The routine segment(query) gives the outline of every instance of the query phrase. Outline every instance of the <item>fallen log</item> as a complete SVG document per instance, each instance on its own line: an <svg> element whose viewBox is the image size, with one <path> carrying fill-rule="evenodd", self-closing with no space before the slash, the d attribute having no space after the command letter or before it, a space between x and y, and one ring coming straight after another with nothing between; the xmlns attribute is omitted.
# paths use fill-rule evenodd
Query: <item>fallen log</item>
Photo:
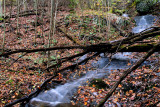
<svg viewBox="0 0 160 107"><path fill-rule="evenodd" d="M62 49L80 49L87 50L89 52L110 52L110 53L114 51L115 51L115 48L116 50L118 46L119 48L119 44L123 45L124 44L133 44L138 41L142 41L142 40L150 37L154 37L158 35L160 35L160 31L158 26L158 28L156 27L154 31L155 32L144 33L143 36L140 32L140 34L136 34L120 40L113 42L102 43L94 45L83 46L82 47L79 43L76 43L80 45L81 46L60 46L48 48L32 49L16 49L12 51L8 52L7 52L0 54L0 57L5 56L3 57L8 57L8 55L15 54L15 53L19 53L23 52L30 53L42 51L48 51ZM134 51L130 49L124 48L123 51L120 48L121 52L124 52L122 51L126 52L128 51L130 52L134 52ZM144 51L142 49L142 52L146 51L147 51L146 46L145 47ZM159 51L158 49L157 51Z"/></svg>
<svg viewBox="0 0 160 107"><path fill-rule="evenodd" d="M115 83L111 89L107 94L103 100L96 106L99 107L103 107L103 106L105 103L110 97L116 89L118 86L128 75L129 74L133 71L137 69L145 60L153 54L160 45L160 43L157 44L157 45L152 48L152 49L148 51L148 53L144 56L136 63L130 68L128 70L124 71L125 72L121 75L119 80Z"/></svg>
<svg viewBox="0 0 160 107"><path fill-rule="evenodd" d="M87 50L89 52L96 52L103 51L101 52L108 51L105 49L109 49L110 46L111 48L111 44L109 43L102 43L94 45L82 46L60 46L48 48L33 49L18 49L13 51L7 52L0 54L0 57L5 56L3 57L7 57L12 54L21 53L23 52L30 53L44 51L49 51L61 49L80 49Z"/></svg>
<svg viewBox="0 0 160 107"><path fill-rule="evenodd" d="M113 53L117 50L119 52L146 52L153 48L156 43L142 43L144 44L140 43L139 44L129 45L128 44L126 45L124 44L120 46L116 46L118 45L112 47L109 52L112 53ZM158 49L157 47L156 52L160 51L160 46L158 46Z"/></svg>
<svg viewBox="0 0 160 107"><path fill-rule="evenodd" d="M122 51L136 49L136 46L134 45L129 46L128 48L126 47L125 47L128 41L125 41L123 44L123 41L119 40L121 41L118 41L110 43L102 43L94 45L82 46L73 46L55 47L50 48L32 49L22 49L13 51L0 54L0 57L3 56L7 57L8 56L12 54L23 52L29 53L43 51L48 51L60 49L73 49L77 48L85 50L88 52L97 52L96 54L92 56L93 57L99 55L99 53L104 52L115 52L117 48L119 48L118 52ZM160 43L158 43L155 47L153 43L152 47L151 45L144 45L146 50L149 49L147 50L151 49L147 55L145 56L138 62L132 67L126 71L124 73L121 77L118 83L117 82L109 93L105 98L102 103L101 102L99 107L101 107L103 105L107 98L108 99L110 97L117 87L126 76L131 72L138 67L138 65L142 63L145 60L154 52L157 50L158 51L160 51ZM75 69L76 66L83 63L91 58L91 57L90 57L76 64L71 65L56 72L55 73L52 77L48 79L34 92L30 94L30 95L17 100L11 103L6 105L5 107L9 107L15 104L26 101L27 102L34 96L38 95L43 89L47 83L57 76L59 75L57 74L68 69ZM141 38L143 39L149 37L153 35L154 37L157 34L159 34L159 31L155 31L155 32L151 34L146 34L141 36L143 37L139 38L137 37L135 40L132 36L129 40L128 38L122 40L128 40L131 41L133 39L135 41L137 41L141 39ZM119 47L119 45L121 42L122 44ZM70 57L73 58L73 56Z"/></svg>
<svg viewBox="0 0 160 107"><path fill-rule="evenodd" d="M139 44L131 46L125 46L127 47L121 46L120 51L123 52L146 52L154 47L155 44L154 43L152 44L148 43L150 44ZM155 50L156 52L160 51L160 46L159 44Z"/></svg>
<svg viewBox="0 0 160 107"><path fill-rule="evenodd" d="M35 13L36 10L27 10L28 11L23 11L19 13L19 17L27 16L32 15L36 15L36 11ZM8 15L5 17L3 18L5 19L12 18L16 18L17 16L17 14L11 14L13 15ZM37 12L38 10L38 15L41 13L39 11L42 11L42 9L38 9ZM46 10L43 9L45 12Z"/></svg>
<svg viewBox="0 0 160 107"><path fill-rule="evenodd" d="M48 48L32 49L21 49L8 52L3 52L5 53L0 54L0 57L8 57L8 56L13 54L20 53L24 52L29 53L44 51L49 51L61 49L81 49L85 50L89 52L106 52L111 53L115 52L115 49L116 51L118 47L119 47L117 43L115 44L117 45L113 45L116 43L102 43L94 45L82 46L60 46ZM146 52L154 46L154 44L157 44L155 43L151 43L153 44L148 43L150 44L138 44L133 46L129 46L121 45L119 49L119 52ZM157 48L156 51L160 51L160 48Z"/></svg>
<svg viewBox="0 0 160 107"><path fill-rule="evenodd" d="M141 41L144 39L148 38L149 37L154 37L158 35L160 35L160 30L156 30L156 31L142 34L141 33L133 35L123 39L113 42L112 41L112 45L118 45L119 43L124 44L128 44L132 43L133 45L134 42Z"/></svg>
<svg viewBox="0 0 160 107"><path fill-rule="evenodd" d="M59 73L63 73L62 72L68 69L76 69L74 68L81 64L89 60L90 59L91 59L99 55L101 53L95 53L95 54L77 63L64 68L54 73L54 75L48 79L43 82L40 87L38 87L36 91L33 92L27 96L24 97L16 100L4 106L6 107L10 107L18 103L19 103L23 102L28 103L31 98L36 97L39 93L43 91L43 89L46 85L46 84L52 80L53 79L57 77Z"/></svg>
<svg viewBox="0 0 160 107"><path fill-rule="evenodd" d="M48 51L62 49L76 49L77 48L82 49L85 47L81 46L63 46L65 47L61 46L57 46L57 47L46 48L34 49L16 49L12 51L8 52L7 52L0 54L0 57L5 56L3 57L7 57L12 54L21 53L23 52L30 53L44 51Z"/></svg>
<svg viewBox="0 0 160 107"><path fill-rule="evenodd" d="M34 15L36 15L36 11L35 13L36 10L31 10L27 11L24 11L19 13L19 17L29 16ZM8 15L5 17L1 17L4 19L0 21L0 23L7 19L12 18L17 18L17 14L11 14L13 15ZM37 15L40 15L40 12L38 12ZM37 10L39 11L43 10L41 9Z"/></svg>
<svg viewBox="0 0 160 107"><path fill-rule="evenodd" d="M58 61L57 64L52 65L46 68L45 70L47 70L47 71L51 68L57 67L57 66L62 64L64 62L69 61L77 57L82 56L87 53L89 52L87 51L83 52L72 56L70 57L68 57Z"/></svg>

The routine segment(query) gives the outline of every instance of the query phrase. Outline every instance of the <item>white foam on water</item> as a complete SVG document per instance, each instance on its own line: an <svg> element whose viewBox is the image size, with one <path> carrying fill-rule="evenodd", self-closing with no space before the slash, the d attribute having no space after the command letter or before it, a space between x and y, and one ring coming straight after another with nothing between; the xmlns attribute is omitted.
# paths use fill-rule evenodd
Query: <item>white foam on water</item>
<svg viewBox="0 0 160 107"><path fill-rule="evenodd" d="M36 97L31 100L30 103L31 104L35 106L38 102L38 104L42 103L43 104L47 104L53 106L54 106L60 103L70 103L70 98L74 92L74 89L83 84L88 80L92 78L101 78L106 75L106 72L104 70L100 69L101 70L90 71L84 76L79 79L75 80L72 82L67 83L63 85L61 85L55 88L56 89L51 89L45 92L41 93Z"/></svg>
<svg viewBox="0 0 160 107"><path fill-rule="evenodd" d="M150 28L154 23L156 19L157 18L151 15L146 15L144 16L136 16L135 18L136 24L137 26L132 29L132 32L135 33L139 33L147 29L148 28Z"/></svg>
<svg viewBox="0 0 160 107"><path fill-rule="evenodd" d="M110 65L105 68L104 68L109 61L109 58L105 57L107 58L100 58L99 62L98 60L95 65L99 65L97 66L97 70L92 71L88 71L85 76L82 77L72 82L64 83L66 84L58 86L54 89L51 89L47 91L40 93L37 97L33 98L30 102L31 105L34 105L34 107L40 107L35 105L37 104L44 105L55 106L60 103L70 103L70 100L72 96L76 91L76 88L82 85L87 81L93 78L101 78L105 77L109 75L112 69L123 69L127 68L126 63L127 65L127 60L129 59L129 55L132 53L126 52L123 53L118 53L113 56L113 60Z"/></svg>

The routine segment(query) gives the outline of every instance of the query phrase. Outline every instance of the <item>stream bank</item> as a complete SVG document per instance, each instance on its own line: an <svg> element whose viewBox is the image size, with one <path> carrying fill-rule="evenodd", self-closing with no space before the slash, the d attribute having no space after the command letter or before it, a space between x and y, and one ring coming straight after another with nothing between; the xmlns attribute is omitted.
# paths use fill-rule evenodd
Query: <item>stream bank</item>
<svg viewBox="0 0 160 107"><path fill-rule="evenodd" d="M59 104L64 106L65 107L71 103L74 104L72 105L78 104L80 107L83 101L83 105L87 106L88 105L95 106L101 99L98 98L108 92L108 88L112 86L114 82L109 81L109 79L114 78L112 81L116 80L118 77L117 73L118 74L121 74L123 70L128 68L137 60L133 58L130 57L134 55L131 55L133 54L125 52L127 53L119 53L115 54L112 58L112 60L108 66L106 66L109 62L109 58L108 56L104 56L104 54L101 54L101 58L98 61L92 62L92 67L96 69L96 70L91 71L87 71L86 75L79 78L80 79L71 80L74 82L68 82L63 85L58 86L54 89L51 89L38 95L37 97L32 99L30 102L30 104L35 105L32 107L38 107L42 105L49 105L49 107L59 107ZM94 85L90 86L89 83L90 80L97 79L95 78L99 79L101 78L110 86L107 88L101 89L97 89ZM135 92L140 89L139 85L134 86L133 83L122 83L122 87L118 87L121 88L122 88L123 92L126 92L132 89ZM144 62L143 66L149 66L149 63L151 62ZM82 100L83 99L85 95L86 95L87 102ZM115 101L113 105L122 105L117 102L115 104ZM107 103L106 103L107 105L109 104ZM115 74L115 78L114 76ZM88 95L89 93L89 97Z"/></svg>
<svg viewBox="0 0 160 107"><path fill-rule="evenodd" d="M112 61L109 60L108 56L106 57L102 54L101 53L101 58L97 61L96 62L92 62L92 66L97 70L92 71L88 71L85 76L78 78L80 79L74 80L73 81L73 82L64 83L66 84L58 86L54 89L52 89L40 94L35 98L33 98L30 102L30 104L38 106L41 105L47 105L55 107L59 105L58 104L66 105L66 106L71 103L74 104L78 101L83 102L85 103L83 104L87 106L90 105L96 105L100 99L95 102L94 102L96 98L102 96L99 94L106 93L107 93L108 89L98 89L94 86L90 86L93 88L88 91L93 92L93 94L89 93L90 97L89 97L86 98L89 100L85 101L81 101L81 97L85 97L80 95L79 96L80 92L83 96L84 95L86 94L86 91L83 90L83 88L88 90L89 87L87 81L89 82L91 80L97 78L102 78L106 81L105 82L109 84L109 87L113 85L112 83L109 83L108 79L110 78L114 78L110 75L116 73L121 73L125 69L129 68L135 61L135 59L132 59L128 56L131 56L131 53L117 53L112 57ZM135 18L138 26L133 29L135 32L133 33L138 33L151 26L152 26L155 20L154 21L154 16L150 15L146 15L148 16L137 17ZM129 96L135 92L140 90L141 89L140 85L143 83L137 83L135 86L135 83L129 83L125 82L127 83L122 83L122 85L118 87L121 88L122 92L125 93L129 91ZM117 105L122 105L117 102L113 102ZM142 65L145 66L145 63L149 66L149 63L146 62ZM118 75L116 75L115 78L116 80L118 77ZM135 77L136 79L136 76L133 76L133 81ZM155 87L159 86L155 84L154 84ZM79 94L75 94L77 91L78 89L78 93ZM93 98L94 99L93 101L89 98ZM140 27L143 27L143 29L138 28ZM107 64L110 62L110 63L108 66ZM148 77L148 72L146 72L147 74ZM108 105L108 103L105 104ZM87 89L86 86L88 87Z"/></svg>
<svg viewBox="0 0 160 107"><path fill-rule="evenodd" d="M37 107L40 105L37 104L43 105L47 105L45 104L52 106L56 106L57 104L70 103L72 96L76 93L76 89L80 86L82 86L87 83L86 82L91 80L95 78L107 78L110 73L118 69L126 69L130 66L127 65L130 58L127 56L131 54L129 53L125 53L121 54L119 53L115 55L114 55L112 60L110 64L106 67L105 66L109 63L109 59L102 54L101 55L102 58L96 62L95 62L91 65L97 70L92 71L88 71L85 76L82 77L72 82L64 83L66 84L58 86L54 89L52 89L40 94L35 98L33 98L30 102L33 106L38 105Z"/></svg>

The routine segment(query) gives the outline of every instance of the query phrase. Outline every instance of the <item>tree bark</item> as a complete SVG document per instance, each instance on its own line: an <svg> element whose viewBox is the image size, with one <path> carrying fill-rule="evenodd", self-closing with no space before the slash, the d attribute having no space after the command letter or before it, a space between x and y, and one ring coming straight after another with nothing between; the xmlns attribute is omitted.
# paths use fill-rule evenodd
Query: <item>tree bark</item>
<svg viewBox="0 0 160 107"><path fill-rule="evenodd" d="M36 88L38 89L27 96L24 97L20 99L16 100L15 101L10 103L4 106L6 107L10 107L18 103L25 102L27 102L28 103L30 99L34 96L35 98L41 91L42 93L43 89L46 85L46 84L56 77L58 76L58 74L68 69L76 69L74 68L81 64L89 60L90 59L95 57L101 53L95 53L95 54L77 63L64 68L54 73L54 75L48 79L43 82L39 88Z"/></svg>
<svg viewBox="0 0 160 107"><path fill-rule="evenodd" d="M8 56L13 54L20 53L24 52L29 53L44 51L58 50L61 49L80 49L87 50L89 52L105 52L112 53L116 51L118 47L118 45L112 45L112 43L102 43L94 45L82 46L60 46L48 48L32 49L19 49L19 50L17 49L13 51L7 52L3 52L5 53L0 54L0 57L5 56L3 57L8 57ZM146 52L152 48L153 48L153 46L157 43L153 43L151 44L139 44L131 46L123 45L122 44L119 48L119 51L117 52ZM157 52L160 51L160 47L158 44L158 48L156 50Z"/></svg>
<svg viewBox="0 0 160 107"><path fill-rule="evenodd" d="M142 57L139 61L132 66L132 67L125 71L124 72L121 76L119 80L116 82L112 88L105 97L99 104L99 105L96 106L99 107L103 107L103 106L105 103L110 97L116 89L118 86L128 75L129 74L133 71L137 69L145 60L153 54L160 45L160 43L159 43L150 50L149 51L146 55Z"/></svg>

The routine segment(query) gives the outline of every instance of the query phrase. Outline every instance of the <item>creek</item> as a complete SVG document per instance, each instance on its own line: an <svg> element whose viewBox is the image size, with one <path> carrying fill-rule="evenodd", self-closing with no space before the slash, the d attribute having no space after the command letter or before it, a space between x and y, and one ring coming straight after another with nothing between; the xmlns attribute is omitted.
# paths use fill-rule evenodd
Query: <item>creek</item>
<svg viewBox="0 0 160 107"><path fill-rule="evenodd" d="M92 63L92 66L96 68L96 70L90 71L87 72L85 76L83 76L78 79L76 79L72 78L72 81L69 81L63 85L60 85L55 88L56 89L51 89L47 91L41 93L36 97L30 100L32 101L28 102L30 103L31 107L39 107L43 106L48 107L58 107L61 103L61 107L65 107L69 106L70 101L74 93L76 93L77 89L77 87L85 84L85 82L94 78L107 78L107 76L115 70L120 69L126 69L130 67L126 64L135 62L136 59L132 59L129 57L132 53L125 52L123 53L118 53L112 56L112 60L111 62L109 60L109 57L108 57L103 54L99 55L102 57L99 60ZM138 33L152 26L155 20L155 17L151 15L148 15L144 16L139 16L135 17L136 24L137 26L132 29L133 33ZM84 59L87 56L85 55L81 57L80 60ZM108 64L109 62L110 62L109 66ZM146 63L145 61L144 65Z"/></svg>
<svg viewBox="0 0 160 107"><path fill-rule="evenodd" d="M146 29L150 28L154 23L155 22L157 18L155 16L151 15L146 15L142 16L136 16L134 19L136 23L136 28L135 26L132 30L133 33L139 33Z"/></svg>
<svg viewBox="0 0 160 107"><path fill-rule="evenodd" d="M85 76L83 76L78 79L71 81L73 82L68 82L63 85L60 85L55 88L56 89L51 89L45 92L40 93L37 97L33 98L30 102L33 106L34 107L39 107L39 105L46 105L52 107L57 107L57 105L62 104L66 105L65 106L70 103L70 100L75 92L76 92L77 87L82 85L85 84L86 81L97 78L103 78L103 77L107 78L107 77L113 70L122 69L126 69L131 66L126 65L129 63L131 63L135 62L135 59L130 59L129 56L131 53L126 52L124 53L118 53L112 56L112 60L108 66L105 66L108 64L109 60L110 59L103 54L99 55L102 57L97 61L93 62L92 65L93 67L97 68L96 70L92 71L88 71ZM83 56L80 58L83 59L83 57L87 57L85 56L87 55Z"/></svg>

